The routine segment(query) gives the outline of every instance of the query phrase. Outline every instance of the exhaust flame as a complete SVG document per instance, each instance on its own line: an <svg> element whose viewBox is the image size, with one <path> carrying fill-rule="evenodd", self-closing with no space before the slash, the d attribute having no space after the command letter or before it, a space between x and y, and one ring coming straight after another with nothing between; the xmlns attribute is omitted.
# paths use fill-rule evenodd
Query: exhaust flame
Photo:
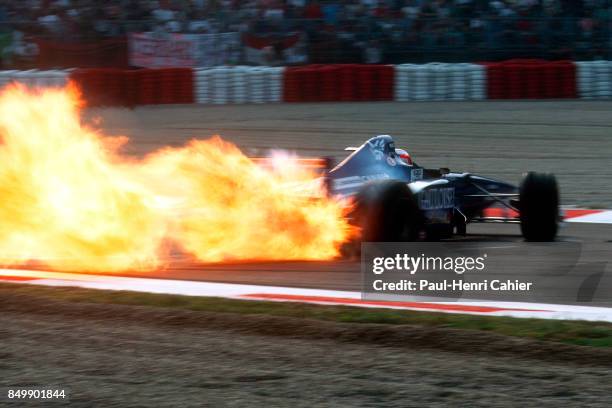
<svg viewBox="0 0 612 408"><path fill-rule="evenodd" d="M128 140L124 137L106 137L80 122L78 93L74 88L30 90L19 86L10 86L0 93L0 245L0 263L12 265L38 261L62 270L112 271L152 269L161 265L171 246L177 246L201 261L212 262L230 260L330 259L338 255L339 246L353 234L344 217L348 209L346 203L326 197L314 171L297 166L291 158L275 155L270 166L260 166L247 157L234 145L216 137L206 140L194 140L180 148L164 148L139 160L121 156L120 149Z"/></svg>

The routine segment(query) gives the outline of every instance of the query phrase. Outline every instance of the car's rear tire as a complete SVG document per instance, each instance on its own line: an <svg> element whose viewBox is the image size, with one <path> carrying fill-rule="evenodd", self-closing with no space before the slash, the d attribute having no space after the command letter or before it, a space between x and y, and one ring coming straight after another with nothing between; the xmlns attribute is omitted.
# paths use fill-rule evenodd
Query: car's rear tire
<svg viewBox="0 0 612 408"><path fill-rule="evenodd" d="M521 230L523 237L528 241L537 241L542 242L554 240L557 234L559 218L559 192L557 183L554 175L546 173L541 173L529 172L524 178L520 186L519 195L519 203Z"/></svg>
<svg viewBox="0 0 612 408"><path fill-rule="evenodd" d="M354 223L361 229L361 242L392 242L417 240L421 231L423 223L423 217L413 194L405 182L390 180L385 180L368 183L358 192L355 198L355 205L352 218Z"/></svg>

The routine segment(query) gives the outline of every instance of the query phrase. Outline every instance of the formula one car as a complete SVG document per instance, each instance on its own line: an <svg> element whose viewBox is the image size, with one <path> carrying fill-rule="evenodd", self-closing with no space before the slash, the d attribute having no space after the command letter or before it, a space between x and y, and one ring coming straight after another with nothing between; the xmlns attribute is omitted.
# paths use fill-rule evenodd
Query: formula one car
<svg viewBox="0 0 612 408"><path fill-rule="evenodd" d="M382 242L443 239L466 234L467 224L475 222L495 222L520 223L522 235L527 241L551 241L555 239L560 219L558 186L555 177L551 174L528 172L518 187L508 183L468 173L457 173L445 168L439 169L427 169L416 164L405 150L396 148L392 136L380 135L370 139L358 148L346 148L354 152L328 172L328 185L331 194L355 198L355 205L350 217L352 222L360 227L362 232L361 240L368 242ZM506 211L491 211L492 208Z"/></svg>

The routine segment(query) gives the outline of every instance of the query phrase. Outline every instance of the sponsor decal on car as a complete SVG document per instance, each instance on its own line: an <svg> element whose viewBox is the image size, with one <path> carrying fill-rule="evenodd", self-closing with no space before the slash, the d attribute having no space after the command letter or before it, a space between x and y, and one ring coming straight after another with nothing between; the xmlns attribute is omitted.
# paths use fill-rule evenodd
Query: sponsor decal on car
<svg viewBox="0 0 612 408"><path fill-rule="evenodd" d="M386 141L383 139L378 139L376 140L367 142L368 145L372 154L373 154L374 158L379 161L384 159L385 153L385 145Z"/></svg>
<svg viewBox="0 0 612 408"><path fill-rule="evenodd" d="M416 168L411 170L411 181L423 180L423 169L421 168Z"/></svg>
<svg viewBox="0 0 612 408"><path fill-rule="evenodd" d="M419 202L419 207L423 210L433 210L453 208L455 205L455 190L452 186L447 188L433 189L426 189L420 193L418 198Z"/></svg>

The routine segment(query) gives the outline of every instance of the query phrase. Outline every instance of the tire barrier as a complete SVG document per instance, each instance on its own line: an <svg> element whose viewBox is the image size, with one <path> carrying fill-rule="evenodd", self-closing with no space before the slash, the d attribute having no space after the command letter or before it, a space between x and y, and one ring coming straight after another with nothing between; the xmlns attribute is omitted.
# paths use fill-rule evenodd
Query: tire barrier
<svg viewBox="0 0 612 408"><path fill-rule="evenodd" d="M570 61L517 60L510 60L497 63L486 63L488 90L488 99L540 99L577 98L576 73L576 65Z"/></svg>
<svg viewBox="0 0 612 408"><path fill-rule="evenodd" d="M194 94L193 71L189 68L161 68L157 69L143 69L125 72L132 75L129 82L133 87L132 93L133 97L132 105L169 104L188 104L194 102Z"/></svg>
<svg viewBox="0 0 612 408"><path fill-rule="evenodd" d="M193 74L194 78L194 94L196 103L226 104L282 102L283 75L284 67L261 67L239 66L232 67L220 66L221 67L195 69Z"/></svg>
<svg viewBox="0 0 612 408"><path fill-rule="evenodd" d="M66 85L69 74L69 70L38 70L35 69L31 70L22 71L14 70L0 71L0 87L12 83L20 83L26 86L31 86L48 87L53 86L60 87Z"/></svg>
<svg viewBox="0 0 612 408"><path fill-rule="evenodd" d="M396 66L395 89L395 101L402 101L460 100L481 100L486 98L486 82L484 66L478 64L460 63L456 64L438 63L430 63L428 64L402 64Z"/></svg>
<svg viewBox="0 0 612 408"><path fill-rule="evenodd" d="M133 98L129 97L133 88L132 84L126 80L126 71L118 69L106 68L92 68L90 69L77 69L71 73L70 78L79 88L88 106L132 106Z"/></svg>
<svg viewBox="0 0 612 408"><path fill-rule="evenodd" d="M577 85L579 98L584 99L607 99L612 97L612 61L602 61L592 61L576 62L577 70Z"/></svg>
<svg viewBox="0 0 612 408"><path fill-rule="evenodd" d="M313 65L287 68L284 73L283 92L285 102L310 102L343 101L378 101L393 100L394 95L393 91L395 74L395 66L389 65L333 64L335 65Z"/></svg>
<svg viewBox="0 0 612 408"><path fill-rule="evenodd" d="M13 83L36 87L63 86L71 80L79 87L89 106L131 106L157 104L228 104L296 102L381 101L450 101L496 99L549 99L564 98L605 99L612 98L612 61L585 61L581 62L530 60L512 60L501 62L475 64L465 63L444 63L385 65L339 64L282 67L221 66L212 68L168 68L127 70L111 68L92 68L68 70L0 70L0 87Z"/></svg>
<svg viewBox="0 0 612 408"><path fill-rule="evenodd" d="M70 74L70 79L78 85L86 99L88 106L129 106L157 104L188 104L194 102L194 94L193 71L189 68L170 68L126 70L108 68L77 69Z"/></svg>

